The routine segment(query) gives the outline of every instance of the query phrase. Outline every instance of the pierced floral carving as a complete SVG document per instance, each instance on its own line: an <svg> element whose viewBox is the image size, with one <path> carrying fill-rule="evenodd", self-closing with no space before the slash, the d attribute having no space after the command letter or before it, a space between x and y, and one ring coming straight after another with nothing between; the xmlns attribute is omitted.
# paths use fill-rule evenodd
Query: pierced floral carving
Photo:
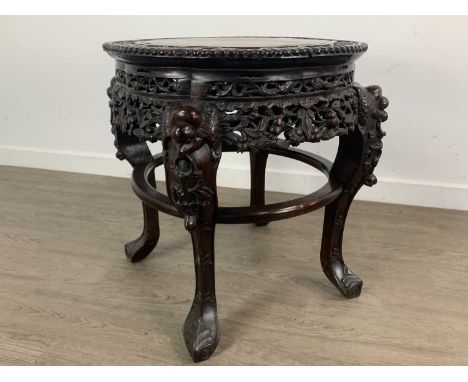
<svg viewBox="0 0 468 382"><path fill-rule="evenodd" d="M272 81L248 82L228 82L224 81L208 82L201 88L201 96L209 98L242 98L272 96L287 96L310 95L317 92L340 88L349 86L353 83L354 71L342 73L319 76L296 80ZM146 74L136 74L117 69L115 74L116 82L127 87L131 91L139 92L145 95L152 95L156 96L167 95L190 95L189 79L167 77L159 77L151 74L151 72Z"/></svg>
<svg viewBox="0 0 468 382"><path fill-rule="evenodd" d="M216 102L211 105L216 109L220 127L222 144L241 152L251 150L259 150L271 147L286 148L290 146L297 146L303 142L316 142L330 139L336 136L344 135L353 130L357 120L358 101L355 92L352 88L345 88L334 92L308 97L298 97L269 101L247 102ZM131 92L127 87L114 79L109 90L109 95L111 99L111 120L114 130L118 129L124 134L135 137L142 141L154 142L162 139L162 123L164 112L171 102Z"/></svg>
<svg viewBox="0 0 468 382"><path fill-rule="evenodd" d="M357 120L357 113L358 101L354 89L346 89L332 93L304 98L293 98L286 100L244 103L217 103L220 117L221 138L224 144L234 148L238 151L257 150L273 147L287 148L291 145L296 146L303 142L316 142L330 139L336 136L344 135L353 130ZM285 138L280 138L281 134Z"/></svg>
<svg viewBox="0 0 468 382"><path fill-rule="evenodd" d="M114 130L117 129L124 134L138 138L141 141L147 141L154 142L161 139L162 127L162 117L167 103L151 97L147 97L130 93L126 87L121 85L114 77L108 90L108 94L111 99L110 103L111 113L111 123Z"/></svg>
<svg viewBox="0 0 468 382"><path fill-rule="evenodd" d="M351 85L353 81L353 72L347 72L333 75L321 76L297 80L279 81L247 82L225 82L221 81L208 83L202 90L203 96L219 98L230 97L234 98L241 97L253 97L291 95L308 95L315 92L345 87Z"/></svg>
<svg viewBox="0 0 468 382"><path fill-rule="evenodd" d="M181 79L177 78L156 77L149 75L139 75L127 72L117 69L115 77L117 82L128 87L130 89L156 95L166 94L175 95L180 94L183 87Z"/></svg>
<svg viewBox="0 0 468 382"><path fill-rule="evenodd" d="M213 111L219 124L220 133L218 137L226 147L241 152L251 150L255 151L273 147L284 148L298 145L304 142L316 142L347 134L353 131L357 123L369 140L365 150L366 159L362 168L367 174L363 183L370 186L376 183L376 178L372 172L378 162L382 149L382 139L385 134L381 128L381 123L388 117L384 110L388 105L388 100L382 96L381 89L376 86L362 88L357 85L353 88L347 88L309 97L295 97L266 101L240 102L216 102L205 108ZM110 99L112 131L117 136L117 130L124 135L137 138L141 142L147 141L154 142L162 139L163 116L165 111L173 102L161 100L157 98L131 92L128 87L115 77L112 81L108 92ZM119 150L118 157L124 159ZM184 171L182 166L178 171Z"/></svg>

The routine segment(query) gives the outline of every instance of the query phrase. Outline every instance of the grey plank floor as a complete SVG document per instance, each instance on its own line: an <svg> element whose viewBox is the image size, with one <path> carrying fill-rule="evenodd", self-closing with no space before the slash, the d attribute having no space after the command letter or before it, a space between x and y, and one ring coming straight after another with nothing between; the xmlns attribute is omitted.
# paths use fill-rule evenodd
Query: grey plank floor
<svg viewBox="0 0 468 382"><path fill-rule="evenodd" d="M217 227L216 246L217 289L221 334L220 346L206 365L267 365L468 364L468 213L455 211L363 202L354 202L345 233L345 256L348 264L364 281L363 293L358 299L345 300L327 280L320 269L319 254L323 210L292 219L272 223L264 228L251 225L221 225ZM161 236L159 246L144 262L131 265L123 255L123 243L140 235L142 221L140 203L132 193L128 179L0 166L0 365L180 365L191 364L181 336L181 328L193 296L194 279L190 239L179 219L160 214ZM220 198L223 205L242 205L248 201L248 191L221 188ZM288 199L292 195L269 193L267 198L270 202Z"/></svg>

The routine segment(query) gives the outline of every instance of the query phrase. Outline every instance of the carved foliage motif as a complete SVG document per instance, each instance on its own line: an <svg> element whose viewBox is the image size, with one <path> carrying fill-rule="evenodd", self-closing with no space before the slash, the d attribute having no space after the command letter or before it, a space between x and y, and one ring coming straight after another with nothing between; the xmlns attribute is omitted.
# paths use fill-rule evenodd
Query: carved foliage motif
<svg viewBox="0 0 468 382"><path fill-rule="evenodd" d="M251 150L256 150L272 147L283 147L296 146L303 142L316 142L330 139L336 136L344 135L353 130L357 119L357 98L354 90L349 87L326 94L318 95L309 97L291 98L268 101L248 102L217 102L212 104L218 114L223 144L240 152ZM138 138L138 140L154 142L162 139L162 122L164 111L172 103L152 97L133 93L114 77L109 92L113 130L117 129L124 134Z"/></svg>
<svg viewBox="0 0 468 382"><path fill-rule="evenodd" d="M156 95L163 94L179 94L182 87L179 79L175 78L155 77L156 76L139 75L130 73L117 69L115 77L116 81L126 86L130 89Z"/></svg>
<svg viewBox="0 0 468 382"><path fill-rule="evenodd" d="M343 89L343 90L323 95L278 101L242 103L218 103L217 105L220 115L221 134L223 143L240 151L264 149L270 147L286 148L291 145L296 146L303 142L316 142L330 139L336 136L344 135L353 130L357 120L357 98L353 89ZM285 138L280 138L281 134Z"/></svg>
<svg viewBox="0 0 468 382"><path fill-rule="evenodd" d="M231 82L221 81L209 82L201 89L201 95L205 97L224 98L275 96L280 96L309 95L314 92L323 91L345 87L353 83L354 72L350 72L320 76L296 80L252 82ZM189 87L184 87L182 79L167 77L159 77L148 74L135 74L126 72L117 68L115 77L117 82L125 86L130 90L148 94L149 95L172 95L189 94Z"/></svg>
<svg viewBox="0 0 468 382"><path fill-rule="evenodd" d="M126 87L121 85L114 77L108 90L108 94L111 99L110 103L111 111L111 123L114 130L118 128L121 133L138 138L141 141L147 141L154 142L161 139L162 123L162 117L167 103L151 97L147 97L130 93Z"/></svg>
<svg viewBox="0 0 468 382"><path fill-rule="evenodd" d="M267 96L290 95L306 95L314 92L339 88L351 85L353 81L353 72L349 72L334 75L320 76L298 80L280 81L256 82L212 82L207 84L202 91L205 96L218 98L225 97L256 97Z"/></svg>
<svg viewBox="0 0 468 382"><path fill-rule="evenodd" d="M209 206L215 207L216 200L215 175L221 154L221 145L216 111L212 106L206 105L202 117L194 107L183 107L169 108L165 114L163 124L163 145L165 152L164 158L170 177L168 192L177 209L185 215L185 225L188 230L193 230L199 219L205 218L199 214L201 210L210 214Z"/></svg>
<svg viewBox="0 0 468 382"><path fill-rule="evenodd" d="M388 116L384 109L388 107L389 103L388 99L382 95L382 89L378 86L373 85L365 88L356 87L359 99L359 115L358 119L360 127L367 140L364 153L365 157L363 167L365 174L364 185L371 186L377 183L377 177L372 173L378 162L382 152L382 138L386 135L381 127L381 123L387 120Z"/></svg>

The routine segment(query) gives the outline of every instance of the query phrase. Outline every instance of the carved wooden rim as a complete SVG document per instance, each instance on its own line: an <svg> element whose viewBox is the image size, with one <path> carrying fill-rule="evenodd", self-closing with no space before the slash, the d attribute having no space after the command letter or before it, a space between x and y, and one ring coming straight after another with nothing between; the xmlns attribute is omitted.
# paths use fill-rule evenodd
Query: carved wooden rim
<svg viewBox="0 0 468 382"><path fill-rule="evenodd" d="M130 40L126 41L114 41L103 43L103 50L112 55L145 56L163 58L225 58L248 59L271 58L301 58L363 53L368 49L368 45L363 42L340 40L330 40L329 44L314 46L301 45L297 46L272 47L246 48L205 47L189 46L188 47L156 45L145 46L136 44L144 40Z"/></svg>
<svg viewBox="0 0 468 382"><path fill-rule="evenodd" d="M260 223L284 219L304 214L322 207L334 201L342 192L342 186L330 178L327 183L318 190L308 195L280 203L268 204L261 206L239 207L219 207L217 212L216 223L229 224ZM138 165L134 168L132 176L132 187L137 196L148 206L177 217L183 218L183 215L179 213L169 198L155 189L148 181L149 175L159 166L163 164L162 154L156 154L151 163ZM301 161L319 170L329 178L332 162L320 156L296 149L273 149L264 150L269 153Z"/></svg>

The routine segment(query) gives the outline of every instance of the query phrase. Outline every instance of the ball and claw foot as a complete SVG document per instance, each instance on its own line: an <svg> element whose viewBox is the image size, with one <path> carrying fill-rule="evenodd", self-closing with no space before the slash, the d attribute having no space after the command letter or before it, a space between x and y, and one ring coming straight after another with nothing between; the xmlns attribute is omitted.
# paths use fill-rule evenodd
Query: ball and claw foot
<svg viewBox="0 0 468 382"><path fill-rule="evenodd" d="M148 256L156 246L158 241L159 237L149 237L152 236L148 233L144 232L138 239L132 241L125 244L125 253L128 259L133 263L139 262Z"/></svg>
<svg viewBox="0 0 468 382"><path fill-rule="evenodd" d="M183 335L186 346L194 362L196 363L207 360L214 353L219 341L219 328L216 308L210 305L202 305L198 303L194 303L190 312L186 319L183 329Z"/></svg>

